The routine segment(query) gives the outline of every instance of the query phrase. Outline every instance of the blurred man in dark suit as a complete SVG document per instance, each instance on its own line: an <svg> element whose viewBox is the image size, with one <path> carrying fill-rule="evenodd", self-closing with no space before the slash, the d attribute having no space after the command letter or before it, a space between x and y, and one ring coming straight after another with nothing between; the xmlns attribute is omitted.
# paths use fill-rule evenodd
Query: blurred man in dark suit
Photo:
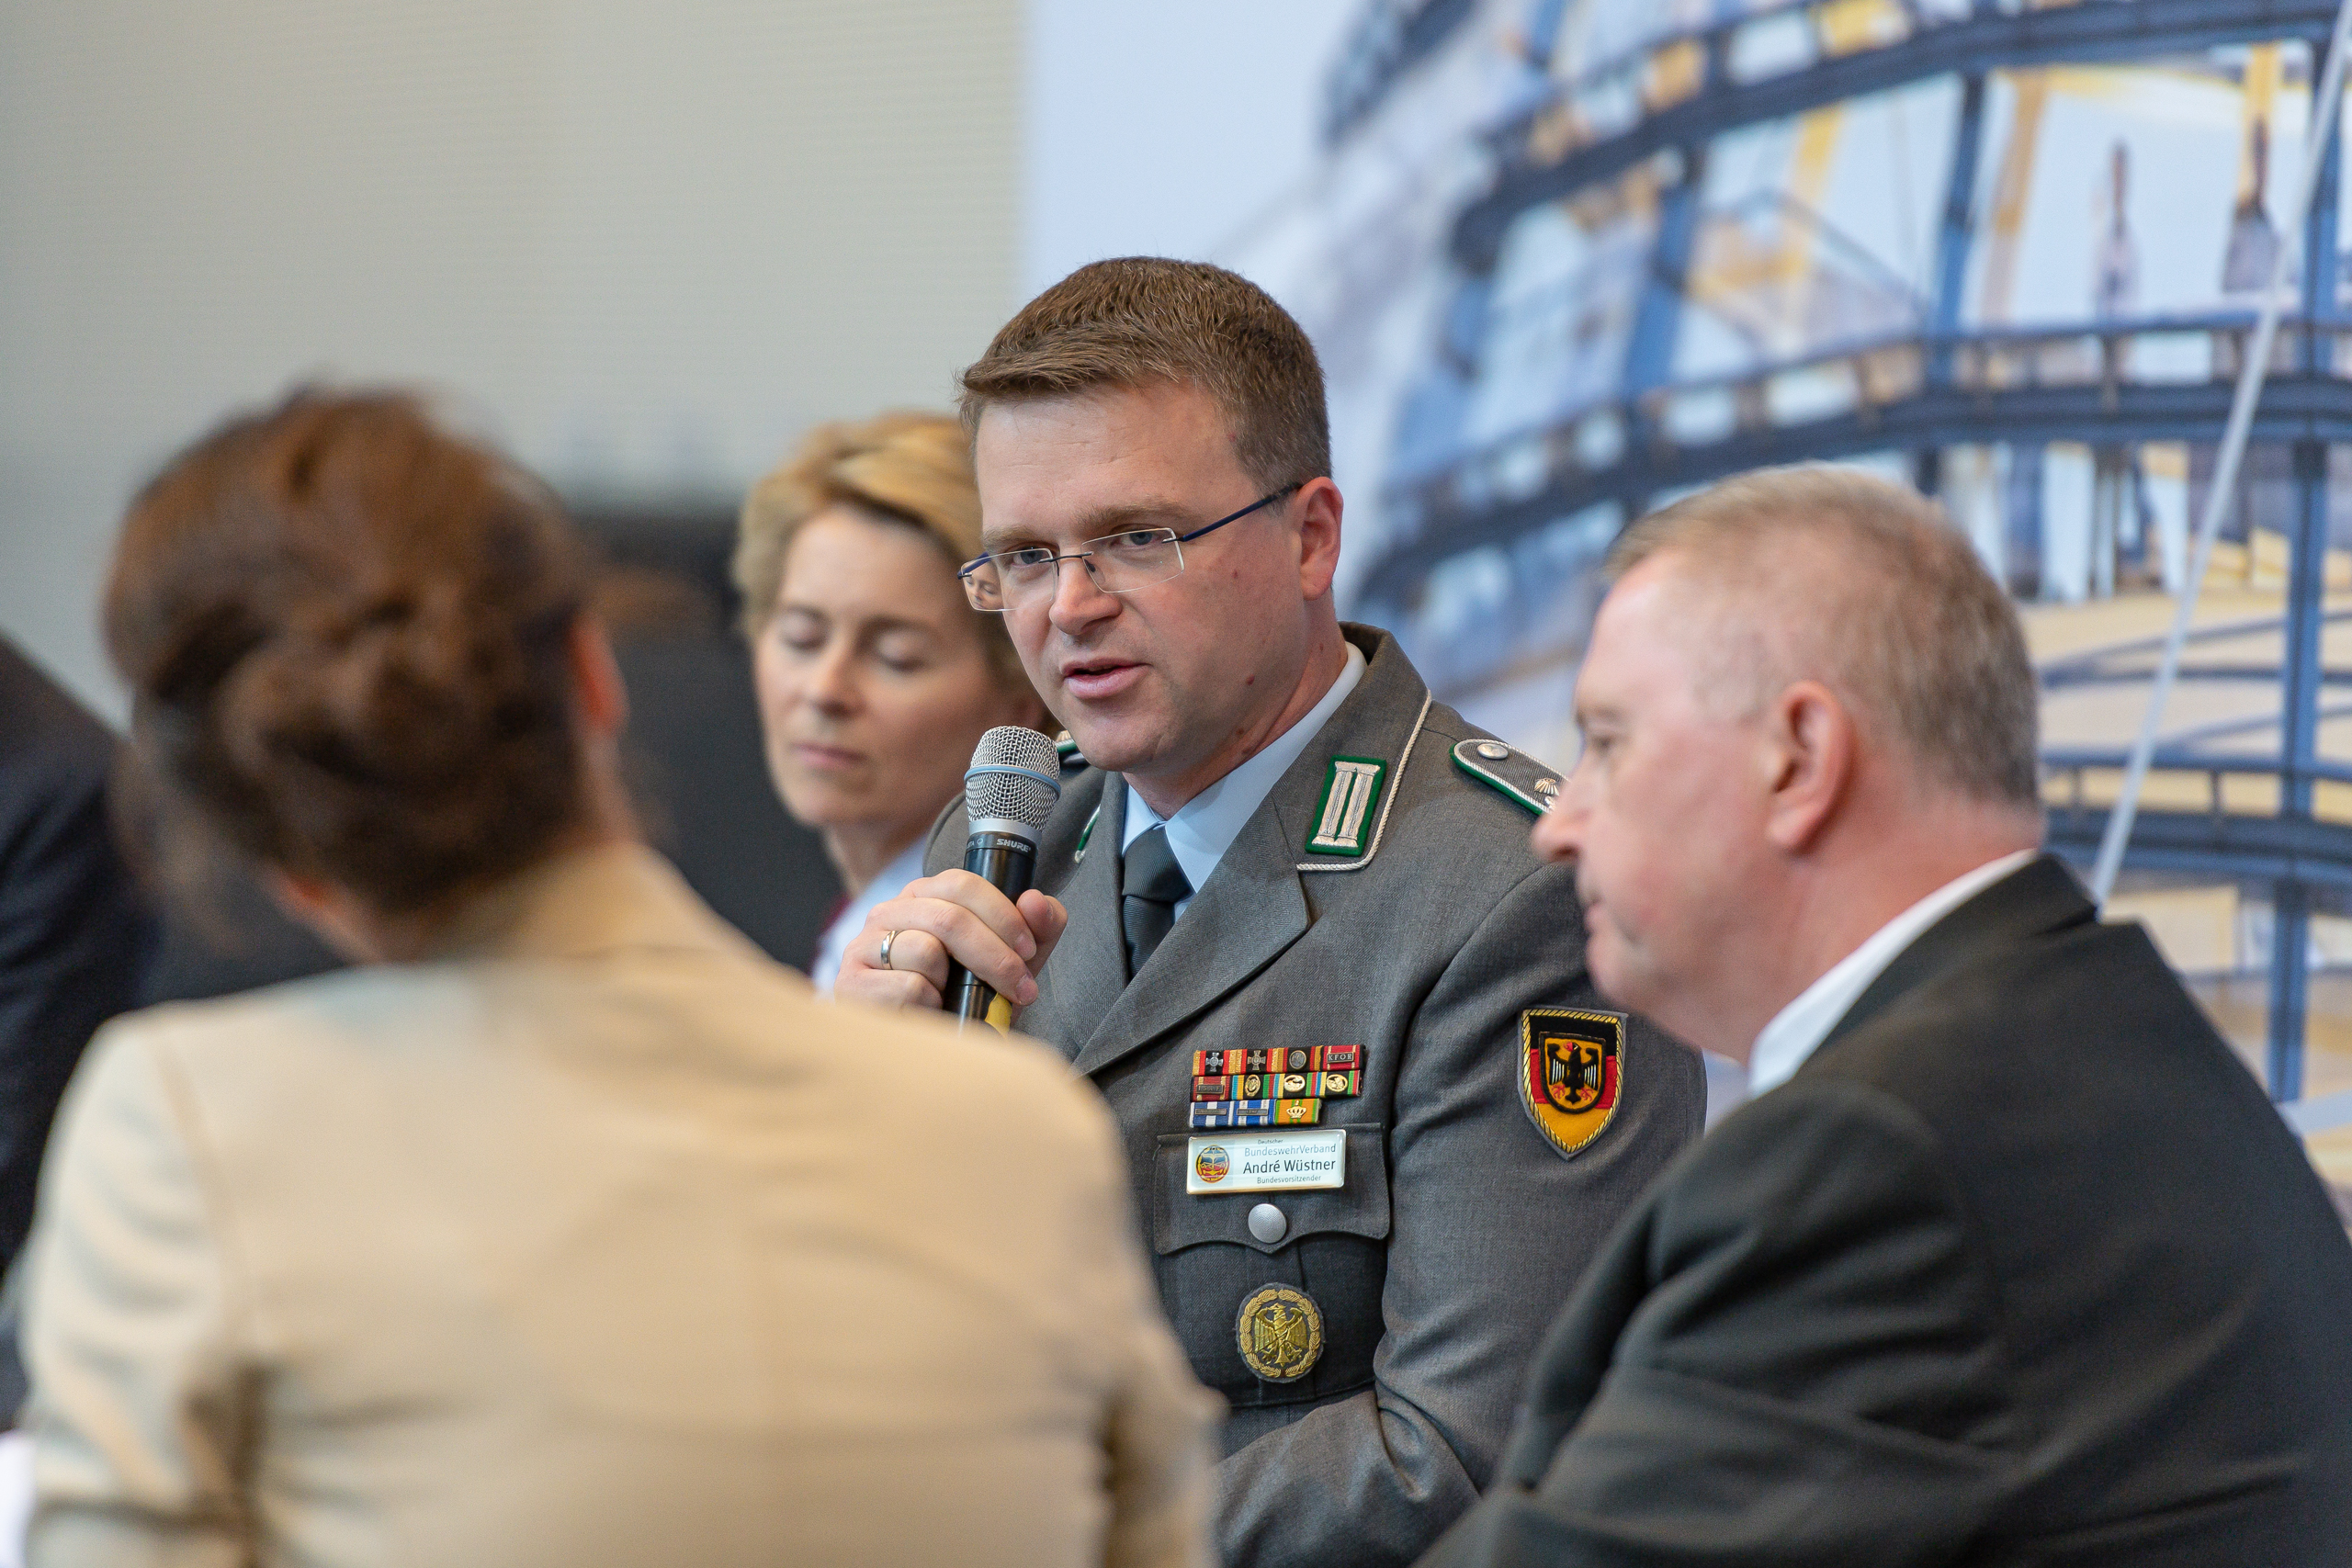
<svg viewBox="0 0 2352 1568"><path fill-rule="evenodd" d="M29 1227L35 1184L51 1118L83 1048L99 1023L133 1004L148 940L146 916L111 835L105 795L117 744L113 734L7 641L0 637L0 1266L13 1259Z"/></svg>
<svg viewBox="0 0 2352 1568"><path fill-rule="evenodd" d="M1424 1562L1446 1564L2312 1564L2352 1562L2352 1249L2297 1143L2136 926L2107 926L2061 864L2040 853L2033 681L2014 611L1955 534L1907 490L1817 467L1750 475L1679 503L1629 530L1577 685L1586 753L1535 842L1577 865L1593 974L1605 993L1694 1043L1748 1060L1759 1095L1668 1170L1620 1227L1538 1352L1527 1400L1490 1493Z"/></svg>
<svg viewBox="0 0 2352 1568"><path fill-rule="evenodd" d="M118 742L112 733L7 640L0 636L0 1269L11 1265L28 1235L43 1151L67 1082L97 1025L136 1003L153 938L151 919L112 836L106 795ZM13 1310L0 1316L0 1429L12 1425L26 1391Z"/></svg>

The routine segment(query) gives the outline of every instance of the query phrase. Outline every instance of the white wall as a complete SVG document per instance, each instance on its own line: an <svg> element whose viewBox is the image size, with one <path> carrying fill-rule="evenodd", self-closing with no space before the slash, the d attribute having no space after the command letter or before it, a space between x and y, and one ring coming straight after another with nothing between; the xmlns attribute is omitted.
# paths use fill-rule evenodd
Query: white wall
<svg viewBox="0 0 2352 1568"><path fill-rule="evenodd" d="M153 464L230 408L270 397L298 376L423 379L458 389L520 454L568 485L628 491L735 490L815 418L948 400L951 379L1018 301L1021 0L79 0L0 6L0 626L105 711L120 710L96 647L93 615L104 558L123 501Z"/></svg>
<svg viewBox="0 0 2352 1568"><path fill-rule="evenodd" d="M1020 300L1088 259L1126 253L1227 255L1306 180L1314 164L1324 72L1360 0L1207 0L1182 8L1136 0L75 0L71 6L0 6L0 626L105 712L120 711L94 630L101 570L122 504L145 472L212 421L306 376L423 380L456 392L524 457L574 490L733 491L814 420L902 402L945 404L953 378Z"/></svg>
<svg viewBox="0 0 2352 1568"><path fill-rule="evenodd" d="M1024 295L1034 293L1088 261L1122 254L1165 254L1194 259L1224 260L1255 224L1308 178L1316 159L1325 70L1363 0L1198 0L1181 6L1118 0L1028 0L1024 143L1026 166L1020 272Z"/></svg>

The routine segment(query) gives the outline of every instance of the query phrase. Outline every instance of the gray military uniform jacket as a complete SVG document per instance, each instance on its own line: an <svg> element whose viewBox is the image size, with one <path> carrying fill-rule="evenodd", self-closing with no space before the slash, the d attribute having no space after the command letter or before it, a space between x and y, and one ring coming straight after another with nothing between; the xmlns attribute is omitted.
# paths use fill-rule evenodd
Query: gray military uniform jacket
<svg viewBox="0 0 2352 1568"><path fill-rule="evenodd" d="M1494 1469L1534 1344L1622 1213L1702 1126L1704 1087L1696 1054L1604 1010L1587 977L1572 872L1537 862L1526 842L1545 770L1494 743L1441 704L1385 633L1348 626L1369 665L1358 686L1269 794L1135 982L1127 981L1120 911L1125 787L1098 769L1073 773L1041 840L1035 884L1067 904L1070 922L1018 1028L1058 1048L1101 1089L1117 1118L1162 1301L1197 1376L1231 1404L1218 1482L1217 1545L1232 1568L1408 1562L1474 1502ZM1345 1183L1338 1189L1187 1195L1196 1136L1238 1154L1250 1132L1198 1133L1190 1125L1198 1052L1359 1045L1357 1091L1320 1100L1316 1128L1345 1130ZM926 856L933 872L960 863L967 828L959 807L944 818Z"/></svg>

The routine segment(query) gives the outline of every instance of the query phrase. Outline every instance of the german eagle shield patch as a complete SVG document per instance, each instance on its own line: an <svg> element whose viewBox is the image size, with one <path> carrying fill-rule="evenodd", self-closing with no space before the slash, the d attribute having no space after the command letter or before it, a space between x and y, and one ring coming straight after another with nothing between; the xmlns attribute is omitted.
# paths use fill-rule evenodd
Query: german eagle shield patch
<svg viewBox="0 0 2352 1568"><path fill-rule="evenodd" d="M1520 1092L1523 1107L1537 1130L1563 1158L1572 1157L1594 1141L1613 1119L1622 1089L1623 1021L1622 1015L1565 1009L1532 1009L1521 1013Z"/></svg>

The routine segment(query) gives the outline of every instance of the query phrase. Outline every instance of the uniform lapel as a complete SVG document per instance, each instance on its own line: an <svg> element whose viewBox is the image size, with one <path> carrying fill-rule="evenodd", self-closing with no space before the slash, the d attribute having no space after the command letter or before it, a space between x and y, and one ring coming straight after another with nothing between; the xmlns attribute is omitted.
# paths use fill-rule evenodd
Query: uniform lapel
<svg viewBox="0 0 2352 1568"><path fill-rule="evenodd" d="M1094 775L1095 802L1074 801L1071 816L1086 837L1083 854L1057 887L1047 887L1068 908L1070 923L1041 974L1039 1000L1023 1014L1017 1027L1035 1038L1053 1042L1070 1055L1093 1033L1125 986L1124 939L1120 917L1120 851L1126 791L1115 775ZM1046 845L1040 858L1049 864L1076 853L1075 840L1068 852ZM1091 832L1083 826L1087 815L1094 818Z"/></svg>
<svg viewBox="0 0 2352 1568"><path fill-rule="evenodd" d="M1368 654L1368 668L1356 689L1269 793L1177 921L1136 983L1125 986L1085 1040L1075 1060L1080 1073L1095 1073L1195 1016L1266 967L1306 931L1312 920L1300 870L1308 834L1333 755L1369 757L1389 763L1386 793L1396 794L1404 754L1427 700L1426 686L1389 637L1367 628L1349 627L1349 636ZM1108 933L1111 975L1124 972L1124 948L1114 885L1102 916L1089 903L1089 919ZM1120 832L1106 804L1093 841L1114 865ZM1351 869L1369 862L1368 856L1330 869ZM1072 935L1079 921L1078 906L1072 902ZM1093 869L1091 853L1080 873Z"/></svg>
<svg viewBox="0 0 2352 1568"><path fill-rule="evenodd" d="M1288 776L1248 822L1154 954L1137 982L1121 989L1075 1060L1079 1072L1091 1074L1195 1014L1260 971L1307 929L1310 920L1300 880L1283 852L1284 827L1275 800L1291 782ZM1114 889L1108 919L1099 922L1109 931L1114 976L1124 968L1124 941Z"/></svg>

